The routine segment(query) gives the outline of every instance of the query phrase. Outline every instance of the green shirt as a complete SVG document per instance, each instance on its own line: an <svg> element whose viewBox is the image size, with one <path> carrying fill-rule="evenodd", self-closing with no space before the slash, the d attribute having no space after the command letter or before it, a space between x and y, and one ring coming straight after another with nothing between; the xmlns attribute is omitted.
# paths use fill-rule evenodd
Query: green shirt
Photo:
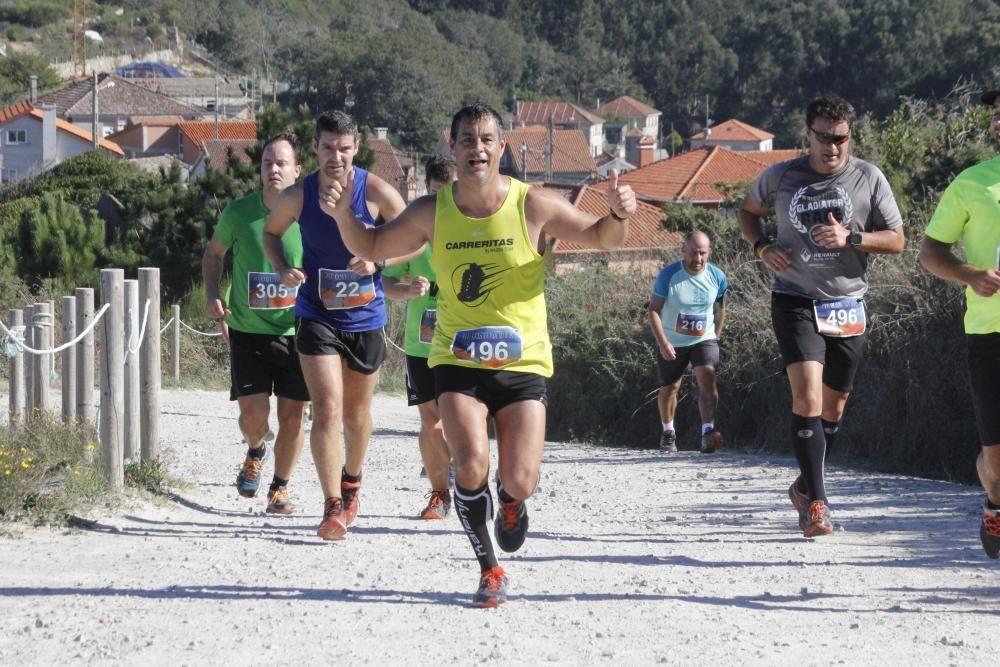
<svg viewBox="0 0 1000 667"><path fill-rule="evenodd" d="M383 277L401 279L403 275L409 273L411 281L420 276L427 278L431 283L431 288L422 296L409 299L406 303L406 321L404 339L404 350L407 355L425 358L429 356L436 314L437 290L435 273L430 264L430 248L428 244L423 253L402 264L388 267L383 271Z"/></svg>
<svg viewBox="0 0 1000 667"><path fill-rule="evenodd" d="M945 190L926 231L928 237L949 245L962 240L967 263L979 269L998 269L1000 262L1000 156L966 169ZM964 321L966 334L980 334L1000 332L1000 292L988 298L977 295L971 288L966 288L967 308Z"/></svg>
<svg viewBox="0 0 1000 667"><path fill-rule="evenodd" d="M229 204L224 210L215 228L215 236L225 247L233 249L233 281L226 299L230 313L225 320L230 327L241 332L277 335L291 335L294 331L294 307L296 291L281 286L272 266L264 254L261 236L269 212L263 203L262 192L256 191ZM285 255L290 266L301 266L303 253L298 223L294 222L288 229L282 239Z"/></svg>

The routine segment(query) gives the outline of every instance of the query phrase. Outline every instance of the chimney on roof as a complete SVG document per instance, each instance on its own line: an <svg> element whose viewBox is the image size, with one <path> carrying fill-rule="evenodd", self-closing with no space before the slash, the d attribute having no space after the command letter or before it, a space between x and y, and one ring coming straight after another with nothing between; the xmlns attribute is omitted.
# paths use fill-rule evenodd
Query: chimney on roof
<svg viewBox="0 0 1000 667"><path fill-rule="evenodd" d="M29 101L34 105L37 99L37 94L38 76L33 73L30 77L30 84Z"/></svg>
<svg viewBox="0 0 1000 667"><path fill-rule="evenodd" d="M99 147L99 143L101 136L101 126L99 122L99 97L98 74L95 69L93 76L92 105L92 134L93 148L96 149Z"/></svg>
<svg viewBox="0 0 1000 667"><path fill-rule="evenodd" d="M644 143L640 141L638 143L638 162L637 166L640 168L652 163L654 161L655 147L654 143Z"/></svg>
<svg viewBox="0 0 1000 667"><path fill-rule="evenodd" d="M41 106L42 116L42 144L41 149L43 170L55 165L58 155L56 119L57 110L55 106L46 104Z"/></svg>
<svg viewBox="0 0 1000 667"><path fill-rule="evenodd" d="M381 140L387 140L388 127L375 127L374 130L375 134L375 138Z"/></svg>

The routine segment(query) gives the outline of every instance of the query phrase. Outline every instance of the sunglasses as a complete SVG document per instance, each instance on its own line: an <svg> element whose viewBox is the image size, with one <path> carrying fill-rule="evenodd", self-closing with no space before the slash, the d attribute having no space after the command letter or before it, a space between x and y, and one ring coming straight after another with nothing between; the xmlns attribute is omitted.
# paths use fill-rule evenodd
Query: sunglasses
<svg viewBox="0 0 1000 667"><path fill-rule="evenodd" d="M841 145L847 142L850 138L850 134L838 135L826 132L817 131L809 126L809 129L820 143L827 145Z"/></svg>

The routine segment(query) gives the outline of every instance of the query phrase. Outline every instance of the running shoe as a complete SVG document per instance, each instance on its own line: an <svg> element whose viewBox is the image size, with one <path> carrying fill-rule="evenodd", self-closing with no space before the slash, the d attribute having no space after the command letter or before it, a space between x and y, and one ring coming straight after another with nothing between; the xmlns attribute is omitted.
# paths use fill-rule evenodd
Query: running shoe
<svg viewBox="0 0 1000 667"><path fill-rule="evenodd" d="M441 520L446 518L450 512L451 504L451 496L449 490L445 489L440 491L436 490L432 490L427 496L429 501L426 507L420 515L420 519L427 520Z"/></svg>
<svg viewBox="0 0 1000 667"><path fill-rule="evenodd" d="M494 534L497 544L506 552L515 552L523 545L529 524L525 501L513 500L507 502L500 499L500 510L495 517L494 528ZM498 489L498 500L500 494Z"/></svg>
<svg viewBox="0 0 1000 667"><path fill-rule="evenodd" d="M508 579L502 567L497 566L482 572L478 589L473 599L473 606L480 608L494 608L507 601Z"/></svg>
<svg viewBox="0 0 1000 667"><path fill-rule="evenodd" d="M809 538L828 534L832 533L833 529L828 505L824 502L820 500L813 500L807 509L806 524L803 530L804 536Z"/></svg>
<svg viewBox="0 0 1000 667"><path fill-rule="evenodd" d="M982 545L987 556L992 559L996 559L1000 558L1000 510L991 509L984 503L982 514L982 521L980 533Z"/></svg>
<svg viewBox="0 0 1000 667"><path fill-rule="evenodd" d="M700 451L703 453L711 453L719 449L724 447L724 440L720 431L713 427L710 431L704 433L701 438L701 442Z"/></svg>
<svg viewBox="0 0 1000 667"><path fill-rule="evenodd" d="M789 497L799 516L799 528L804 531L806 526L807 518L807 511L811 502L811 498L806 494L799 490L799 486L802 478L798 476L789 488L788 493Z"/></svg>
<svg viewBox="0 0 1000 667"><path fill-rule="evenodd" d="M359 494L361 486L361 481L355 482L347 482L342 479L341 485L341 489L344 507L344 516L347 527L352 525L359 511Z"/></svg>
<svg viewBox="0 0 1000 667"><path fill-rule="evenodd" d="M266 453L265 449L265 455L258 459L253 457L248 454L237 477L236 484L239 495L243 497L250 498L255 497L258 490L260 481L259 479Z"/></svg>
<svg viewBox="0 0 1000 667"><path fill-rule="evenodd" d="M272 514L289 515L294 512L294 507L290 502L287 487L278 487L269 491L268 498L268 503L266 509L266 513Z"/></svg>
<svg viewBox="0 0 1000 667"><path fill-rule="evenodd" d="M341 498L333 497L325 501L323 519L317 531L317 535L323 539L328 541L345 539L347 531L347 525L344 521L344 505Z"/></svg>
<svg viewBox="0 0 1000 667"><path fill-rule="evenodd" d="M663 431L659 443L659 452L667 454L677 453L678 449L676 443L676 433L673 431Z"/></svg>

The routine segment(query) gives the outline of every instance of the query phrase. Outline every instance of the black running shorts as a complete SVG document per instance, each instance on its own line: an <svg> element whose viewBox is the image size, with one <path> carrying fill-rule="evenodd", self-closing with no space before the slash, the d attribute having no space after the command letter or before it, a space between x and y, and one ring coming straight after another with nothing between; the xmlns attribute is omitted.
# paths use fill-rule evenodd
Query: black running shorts
<svg viewBox="0 0 1000 667"><path fill-rule="evenodd" d="M323 321L303 318L299 318L296 324L296 343L300 354L321 356L326 355L337 355L342 357L351 370L368 375L375 373L384 361L387 353L384 335L382 328L361 332L344 332Z"/></svg>
<svg viewBox="0 0 1000 667"><path fill-rule="evenodd" d="M1000 446L1000 333L967 334L968 360L973 401L981 446Z"/></svg>
<svg viewBox="0 0 1000 667"><path fill-rule="evenodd" d="M406 383L409 406L416 406L436 399L434 375L428 365L428 361L426 357L406 355Z"/></svg>
<svg viewBox="0 0 1000 667"><path fill-rule="evenodd" d="M804 297L776 293L772 293L772 323L785 366L802 361L816 361L824 365L823 384L835 391L847 393L851 391L856 373L863 355L866 334L849 337L839 337L822 335L817 332L812 300Z"/></svg>
<svg viewBox="0 0 1000 667"><path fill-rule="evenodd" d="M296 401L308 401L309 397L299 361L294 336L246 333L230 328L231 391L230 400L236 400L240 397L258 394L274 395Z"/></svg>
<svg viewBox="0 0 1000 667"><path fill-rule="evenodd" d="M682 376L689 364L693 367L707 366L715 368L719 365L720 357L718 339L714 339L699 342L693 345L682 347L675 347L676 358L670 361L663 358L657 346L656 354L659 381L661 387L671 385L678 381Z"/></svg>
<svg viewBox="0 0 1000 667"><path fill-rule="evenodd" d="M537 374L523 372L469 368L447 364L442 364L432 368L438 399L443 393L452 392L464 394L475 398L486 405L490 414L494 415L503 408L516 402L528 400L536 400L547 406L547 395L545 378Z"/></svg>

